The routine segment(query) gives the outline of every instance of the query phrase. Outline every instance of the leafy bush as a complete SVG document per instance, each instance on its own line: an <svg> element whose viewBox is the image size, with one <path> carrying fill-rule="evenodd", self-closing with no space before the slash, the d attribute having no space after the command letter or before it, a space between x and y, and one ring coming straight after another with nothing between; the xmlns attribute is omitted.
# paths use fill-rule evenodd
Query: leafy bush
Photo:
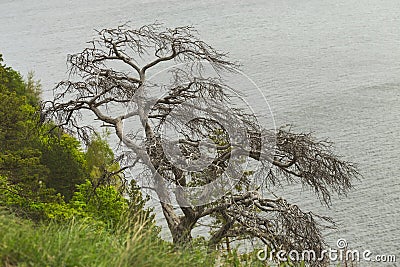
<svg viewBox="0 0 400 267"><path fill-rule="evenodd" d="M39 106L41 86L39 81L35 81L32 73L28 73L28 80L24 82L22 76L16 71L2 63L2 58L0 54L0 171L0 175L6 176L11 184L18 185L25 191L37 192L40 181L65 196L67 200L71 198L77 184L83 183L88 176L86 169L85 157L78 140L62 132L51 123L43 123ZM50 129L55 130L50 133Z"/></svg>
<svg viewBox="0 0 400 267"><path fill-rule="evenodd" d="M56 128L51 132L48 131L55 126L49 124L41 126L41 132L39 136L40 141L38 147L42 153L41 159L41 163L48 168L49 172L43 179L47 186L53 188L64 196L66 201L70 200L76 189L76 185L79 184L84 183L89 176L86 166L85 154L82 150L80 142L75 138L63 132Z"/></svg>

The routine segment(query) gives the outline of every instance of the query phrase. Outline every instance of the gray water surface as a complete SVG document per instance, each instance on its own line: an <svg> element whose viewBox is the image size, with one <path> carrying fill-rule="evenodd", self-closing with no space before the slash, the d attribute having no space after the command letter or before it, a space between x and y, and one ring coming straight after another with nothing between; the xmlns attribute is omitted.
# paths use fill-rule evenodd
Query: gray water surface
<svg viewBox="0 0 400 267"><path fill-rule="evenodd" d="M116 26L128 21L137 26L158 21L170 26L194 25L203 39L218 49L230 52L231 58L242 63L244 72L261 88L271 106L277 126L288 123L294 124L298 130L315 132L318 137L328 137L335 143L336 151L346 159L357 163L364 178L355 184L355 188L347 198L334 198L331 211L321 206L319 201L308 191L295 186L279 191L292 202L298 202L302 208L333 217L341 229L326 236L333 249L338 238L345 238L351 247L370 250L375 254L396 254L400 257L399 199L400 191L400 132L400 0L306 0L302 1L284 0L233 2L229 1L109 1L101 0L79 1L62 1L0 0L0 50L7 64L24 74L33 69L44 86L44 99L51 99L53 85L66 77L66 54L79 52L94 35L93 29ZM267 108L263 101L255 99L255 104Z"/></svg>

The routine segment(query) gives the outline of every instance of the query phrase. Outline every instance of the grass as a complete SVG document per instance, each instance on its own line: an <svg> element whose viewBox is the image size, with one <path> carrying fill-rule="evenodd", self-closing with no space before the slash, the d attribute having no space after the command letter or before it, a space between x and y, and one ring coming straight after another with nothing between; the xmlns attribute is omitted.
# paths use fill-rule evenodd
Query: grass
<svg viewBox="0 0 400 267"><path fill-rule="evenodd" d="M175 251L170 243L160 240L152 227L146 227L147 223L140 220L127 230L112 233L89 223L73 220L67 223L55 223L36 225L29 221L18 218L3 212L0 216L0 266L100 266L188 266L214 266L215 257L211 254L207 254L206 249L200 248Z"/></svg>
<svg viewBox="0 0 400 267"><path fill-rule="evenodd" d="M207 252L207 248L200 243L190 248L176 250L171 243L164 241L158 237L158 232L153 224L139 218L132 218L128 221L124 221L112 231L106 229L104 225L94 224L93 221L73 220L65 222L53 222L45 224L36 224L29 220L19 218L0 209L0 266L9 267L20 266L24 267L35 266L79 267L83 266L108 267L120 267L124 266L135 267L168 267L205 266L226 267L230 266L241 267L251 267L266 266L264 262L260 261L253 255L240 255L235 250L230 253L217 252L211 253Z"/></svg>

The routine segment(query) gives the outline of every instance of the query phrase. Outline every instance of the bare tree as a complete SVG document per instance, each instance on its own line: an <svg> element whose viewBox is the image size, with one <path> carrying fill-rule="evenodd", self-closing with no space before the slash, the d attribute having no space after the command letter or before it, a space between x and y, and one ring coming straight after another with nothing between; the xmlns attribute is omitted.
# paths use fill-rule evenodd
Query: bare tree
<svg viewBox="0 0 400 267"><path fill-rule="evenodd" d="M286 128L268 129L259 123L256 116L238 108L227 111L226 107L236 96L230 92L235 89L227 85L222 76L238 67L236 63L229 60L226 54L218 51L198 38L193 28L185 26L172 29L163 29L162 25L154 24L132 30L128 25L98 31L98 36L82 52L68 56L70 78L57 86L55 100L46 104L45 113L66 129L73 130L85 139L91 126L80 125L81 117L91 114L105 126L113 128L123 146L129 148L129 153L123 154L130 168L140 167L141 172L136 172L138 178L148 181L148 188L154 191L159 200L175 244L185 244L190 243L192 230L202 218L212 216L217 227L208 241L212 248L226 238L244 237L257 238L271 248L291 250L313 249L318 253L324 246L321 230L325 222L331 223L330 219L306 212L269 192L267 196L264 188L285 181L291 183L298 182L313 189L323 202L329 206L332 193L343 195L352 187L351 180L358 175L356 168L351 163L340 160L331 150L331 144L326 141L319 141L309 134L296 134ZM148 77L162 66L169 67L169 81L165 84L153 83ZM165 130L167 126L179 133L180 139L172 140L165 137ZM213 148L215 152L211 158L205 156L200 147ZM242 168L241 164L249 159L251 165L258 162L257 169ZM124 127L124 123L135 120L136 131ZM205 69L210 66L216 75L210 76ZM162 97L153 97L153 92L163 91ZM261 181L261 187L254 186L254 181Z"/></svg>

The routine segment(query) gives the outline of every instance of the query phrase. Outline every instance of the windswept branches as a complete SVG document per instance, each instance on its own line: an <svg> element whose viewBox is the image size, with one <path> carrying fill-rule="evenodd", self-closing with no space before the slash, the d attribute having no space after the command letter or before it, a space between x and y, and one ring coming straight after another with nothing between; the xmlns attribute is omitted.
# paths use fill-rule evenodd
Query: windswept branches
<svg viewBox="0 0 400 267"><path fill-rule="evenodd" d="M230 90L229 86L225 85L220 78L196 76L192 72L190 73L181 68L174 68L171 72L171 84L163 87L166 94L154 101L154 103L149 113L149 119L156 119L160 121L159 123L163 123L166 119L176 107L186 108L191 112L197 112L208 109L208 105L203 106L192 103L197 99L204 102L212 102L209 100L224 102L229 99L229 93L226 91Z"/></svg>
<svg viewBox="0 0 400 267"><path fill-rule="evenodd" d="M310 259L311 266L320 266L325 262L315 260L321 257L321 252L324 246L322 235L322 230L327 227L332 227L333 223L331 218L319 216L310 212L303 212L298 206L287 203L287 201L281 198L273 199L264 198L256 191L250 191L245 194L226 196L209 208L203 211L202 216L212 214L220 218L218 221L219 228L214 230L210 239L210 246L215 246L221 242L224 238L257 238L271 249L277 251L281 250L290 251L314 251L315 255L314 261Z"/></svg>
<svg viewBox="0 0 400 267"><path fill-rule="evenodd" d="M107 64L111 61L119 61L129 67L127 71L132 69L138 80L143 81L145 73L147 70L163 62L172 60L178 63L185 62L198 62L203 60L208 62L218 69L226 69L236 67L235 63L231 62L227 59L226 54L218 51L209 45L197 38L197 32L190 26L179 27L172 29L169 28L163 29L161 24L151 24L143 26L138 29L132 29L127 25L123 25L113 29L105 29L98 31L98 38L90 42L91 46L87 48L81 53L69 56L70 70L72 74L78 74L84 78L88 76L102 74L106 69ZM150 62L140 65L140 62L145 60ZM153 49L153 53L149 52Z"/></svg>
<svg viewBox="0 0 400 267"><path fill-rule="evenodd" d="M323 244L320 226L317 221L329 221L278 198L270 199L260 195L260 186L270 187L283 181L293 182L297 181L311 188L329 205L332 193L345 194L351 187L351 180L359 174L352 163L343 161L333 153L330 142L316 140L311 134L296 134L282 128L277 131L262 123L263 119L252 111L248 112L239 103L243 95L223 79L225 73L233 74L237 64L229 60L226 53L220 52L198 38L195 30L188 26L164 29L161 24L150 24L134 30L126 24L116 28L99 30L96 37L83 52L68 56L70 79L58 84L54 101L46 104L44 113L65 128L76 129L79 133L88 135L85 126L80 125L83 116L91 115L104 126L113 128L121 144L130 150L125 162L142 186L151 190L160 201L162 210L175 243L184 244L191 240L191 232L200 219L211 216L220 218L218 228L209 241L211 248L225 237L242 236L256 238L273 248L322 250ZM159 83L149 75L150 71L159 71L162 65L169 69L160 76L170 78ZM181 211L180 216L172 205L177 205ZM246 87L240 87L240 92L246 92ZM126 124L133 126L127 129Z"/></svg>
<svg viewBox="0 0 400 267"><path fill-rule="evenodd" d="M60 82L56 88L56 97L54 103L48 103L46 115L50 117L58 117L70 122L69 126L75 126L71 119L73 113L80 115L77 109L84 109L91 110L99 120L106 118L108 124L112 124L111 119L100 115L100 111L112 105L127 107L134 97L142 97L150 87L142 88L147 81L145 77L146 71L164 61L172 61L178 63L190 63L192 68L202 69L203 61L207 62L217 69L231 69L237 65L228 60L225 53L219 52L199 39L195 30L190 26L163 29L161 24L149 24L134 30L126 24L113 29L105 29L98 31L98 37L89 42L89 46L80 53L69 55L67 60L71 78L78 77L78 81L71 80ZM219 81L211 78L193 77L193 72L189 71L185 73L182 69L173 68L173 81L169 88L165 88L170 92L167 97L159 100L153 109L164 109L163 104L175 104L190 98L201 98L206 94L210 97L222 97L223 93ZM112 119L126 119L135 115L141 115L137 112L129 112L125 114L120 114ZM59 106L56 102L61 102L66 98L71 99L68 106L63 103ZM140 103L144 100L135 103L146 109L149 103ZM164 115L157 114L152 117L159 117ZM141 120L147 119L142 116Z"/></svg>
<svg viewBox="0 0 400 267"><path fill-rule="evenodd" d="M350 190L352 186L351 182L353 178L360 176L356 168L352 163L340 160L339 157L332 152L332 144L327 141L318 141L310 134L298 134L280 129L277 133L276 151L275 160L281 164L286 162L287 166L283 168L276 164L279 168L274 168L274 171L269 174L275 176L283 175L288 181L293 181L297 179L305 185L313 189L316 193L322 197L323 202L329 205L330 201L331 192L335 192L340 195L344 195Z"/></svg>

